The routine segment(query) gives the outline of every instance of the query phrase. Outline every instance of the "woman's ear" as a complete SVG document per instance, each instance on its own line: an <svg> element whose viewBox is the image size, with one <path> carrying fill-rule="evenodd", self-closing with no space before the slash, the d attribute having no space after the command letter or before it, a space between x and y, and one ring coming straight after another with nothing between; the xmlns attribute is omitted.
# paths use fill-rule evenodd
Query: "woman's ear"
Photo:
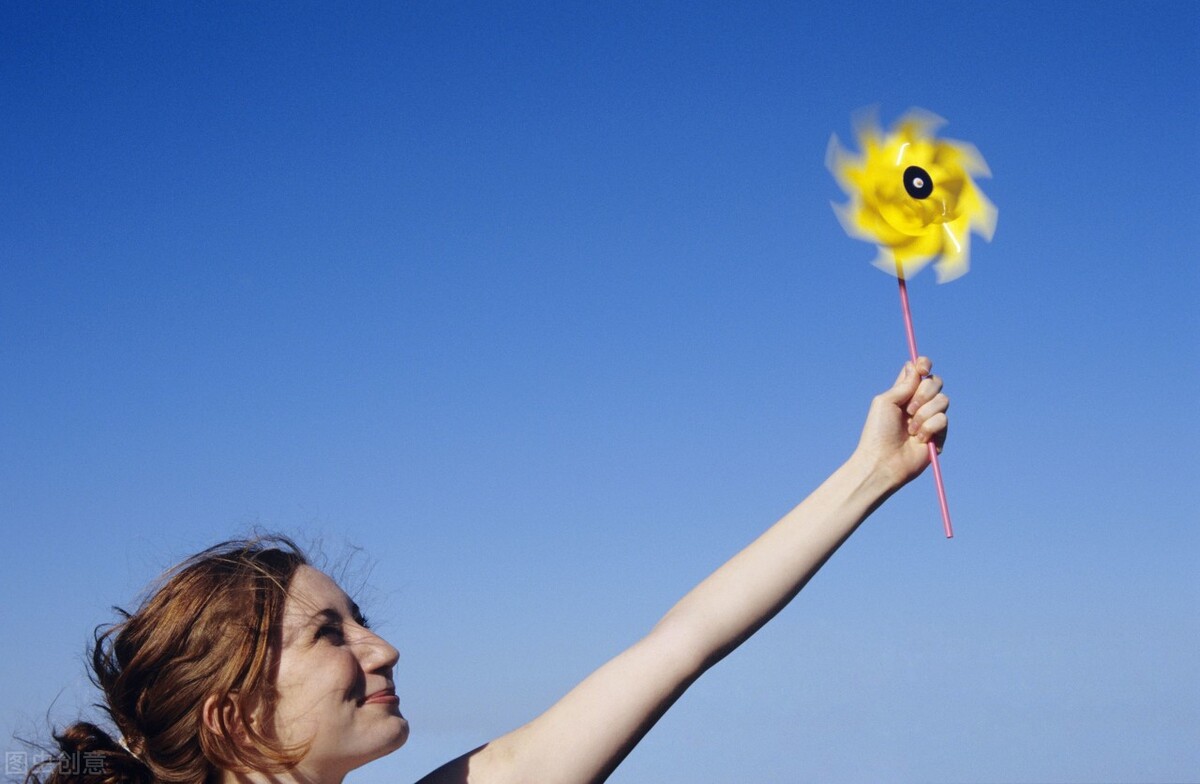
<svg viewBox="0 0 1200 784"><path fill-rule="evenodd" d="M236 691L223 695L211 695L205 699L202 708L202 721L206 729L215 737L228 739L243 747L249 745L250 740L247 733L246 720L243 716L241 702ZM255 718L252 714L249 718L249 723L253 724Z"/></svg>

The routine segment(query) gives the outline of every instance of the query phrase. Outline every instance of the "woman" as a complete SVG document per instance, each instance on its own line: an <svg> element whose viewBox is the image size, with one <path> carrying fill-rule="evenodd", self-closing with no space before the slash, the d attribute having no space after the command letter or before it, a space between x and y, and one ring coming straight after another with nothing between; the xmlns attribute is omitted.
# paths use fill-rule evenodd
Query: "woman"
<svg viewBox="0 0 1200 784"><path fill-rule="evenodd" d="M371 631L356 605L330 578L307 564L299 550L285 539L225 543L195 556L169 573L137 612L97 636L92 665L120 740L83 721L55 736L62 755L29 774L28 784L79 782L293 782L336 784L351 770L401 747L409 734L391 678L398 651ZM893 386L873 400L860 441L852 456L807 499L678 602L643 639L597 670L535 720L433 771L422 782L591 782L604 780L688 686L786 606L853 530L887 498L926 468L930 440L940 447L946 434L948 402L927 358L906 364Z"/></svg>

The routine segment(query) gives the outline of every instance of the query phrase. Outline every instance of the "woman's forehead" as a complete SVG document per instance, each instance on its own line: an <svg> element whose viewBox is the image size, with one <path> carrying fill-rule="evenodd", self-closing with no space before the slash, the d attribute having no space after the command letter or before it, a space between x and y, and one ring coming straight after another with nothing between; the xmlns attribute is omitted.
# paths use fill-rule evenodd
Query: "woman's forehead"
<svg viewBox="0 0 1200 784"><path fill-rule="evenodd" d="M285 616L302 616L306 618L323 610L331 609L346 613L351 613L353 602L334 580L324 573L308 565L300 565L290 581L284 613Z"/></svg>

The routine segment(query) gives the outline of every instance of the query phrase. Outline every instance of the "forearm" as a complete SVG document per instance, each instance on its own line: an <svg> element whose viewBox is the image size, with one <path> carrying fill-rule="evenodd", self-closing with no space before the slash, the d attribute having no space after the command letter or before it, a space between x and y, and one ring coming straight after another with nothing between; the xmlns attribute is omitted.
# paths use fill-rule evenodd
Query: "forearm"
<svg viewBox="0 0 1200 784"><path fill-rule="evenodd" d="M699 673L724 657L784 608L864 519L897 488L863 461L851 458L798 506L692 590L667 613L652 632L688 648Z"/></svg>

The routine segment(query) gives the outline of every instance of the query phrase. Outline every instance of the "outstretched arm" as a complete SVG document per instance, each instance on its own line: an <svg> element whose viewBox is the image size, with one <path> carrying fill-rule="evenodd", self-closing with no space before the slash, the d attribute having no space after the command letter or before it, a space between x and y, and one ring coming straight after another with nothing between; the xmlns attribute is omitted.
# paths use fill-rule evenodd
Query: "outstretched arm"
<svg viewBox="0 0 1200 784"><path fill-rule="evenodd" d="M875 508L924 469L928 461L927 441L941 445L945 438L948 402L936 377L921 378L930 370L929 359L921 358L915 367L908 362L892 388L874 398L860 441L851 458L796 508L692 590L666 614L646 637L601 667L535 720L430 774L423 782L537 782L541 784L602 782L691 683L775 616Z"/></svg>

